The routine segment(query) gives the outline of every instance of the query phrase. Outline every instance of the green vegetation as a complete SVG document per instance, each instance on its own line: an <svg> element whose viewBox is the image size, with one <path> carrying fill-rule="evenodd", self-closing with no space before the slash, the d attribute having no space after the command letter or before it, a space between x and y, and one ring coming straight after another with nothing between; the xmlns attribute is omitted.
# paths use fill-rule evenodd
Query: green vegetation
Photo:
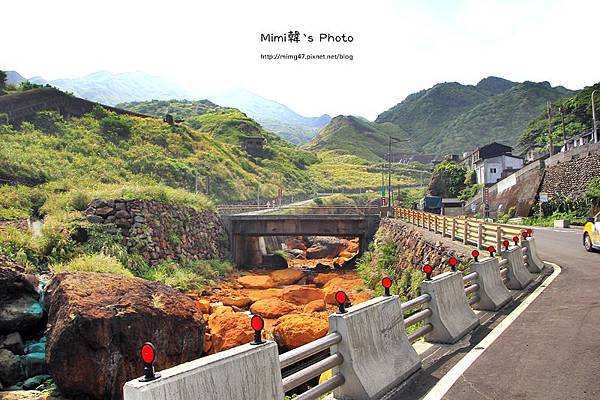
<svg viewBox="0 0 600 400"><path fill-rule="evenodd" d="M208 100L151 100L153 101L133 102L129 102L118 104L117 107L143 114L163 117L167 114L171 114L176 119L184 119L209 113L218 113L236 110L232 108L221 107Z"/></svg>
<svg viewBox="0 0 600 400"><path fill-rule="evenodd" d="M474 86L460 84L455 82L438 84L429 89L408 96L405 100L379 115L375 122L391 122L403 128L411 139L416 150L445 154L452 152L460 154L481 145L496 141L513 146L519 135L531 120L542 112L547 101L555 101L575 93L560 86L552 88L548 82L535 83L531 82L516 83L490 76Z"/></svg>
<svg viewBox="0 0 600 400"><path fill-rule="evenodd" d="M0 89L2 89L5 87L7 80L7 75L5 71L0 70Z"/></svg>
<svg viewBox="0 0 600 400"><path fill-rule="evenodd" d="M459 164L449 161L444 161L436 165L429 185L428 192L431 195L445 197L460 197L464 198L472 193L477 193L478 187L475 182L475 176L464 164Z"/></svg>
<svg viewBox="0 0 600 400"><path fill-rule="evenodd" d="M166 261L154 267L147 267L140 272L140 276L146 279L163 283L184 292L199 290L207 286L213 285L217 279L226 277L233 272L233 265L228 261L212 259L213 260L199 260L177 263L173 261Z"/></svg>
<svg viewBox="0 0 600 400"><path fill-rule="evenodd" d="M564 219L569 221L575 225L584 225L588 217L594 215L600 208L600 177L594 177L588 184L585 192L581 196L575 197L557 197L551 198L549 202L543 203L540 211L539 203L533 207L534 212L531 217L524 220L525 224L540 226L553 226L553 221L557 219Z"/></svg>
<svg viewBox="0 0 600 400"><path fill-rule="evenodd" d="M66 263L59 263L51 265L50 269L55 273L65 272L86 272L109 273L122 275L127 277L131 277L134 275L122 265L116 258L101 253L99 254L91 254L78 256Z"/></svg>
<svg viewBox="0 0 600 400"><path fill-rule="evenodd" d="M563 144L563 128L561 114L559 110L560 108L564 116L564 134L567 139L591 129L593 124L592 121L591 94L593 90L597 90L596 99L596 108L600 102L600 82L585 88L573 96L561 100L553 103L550 122L554 145ZM519 138L519 144L524 147L535 145L540 145L544 146L548 144L548 123L547 112L544 110L540 110L537 114L523 130Z"/></svg>

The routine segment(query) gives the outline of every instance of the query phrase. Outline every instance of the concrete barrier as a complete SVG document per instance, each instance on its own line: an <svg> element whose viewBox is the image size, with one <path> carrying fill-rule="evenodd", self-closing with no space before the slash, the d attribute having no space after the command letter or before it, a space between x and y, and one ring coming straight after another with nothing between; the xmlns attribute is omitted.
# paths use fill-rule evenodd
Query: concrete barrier
<svg viewBox="0 0 600 400"><path fill-rule="evenodd" d="M432 316L428 319L434 329L425 337L427 341L437 343L454 343L479 325L479 320L470 307L467 301L464 291L463 278L461 272L447 272L436 276L431 280L422 281L421 290L422 295L426 293L432 297L428 307L432 310Z"/></svg>
<svg viewBox="0 0 600 400"><path fill-rule="evenodd" d="M400 383L421 367L421 360L409 342L406 335L403 314L398 296L379 297L350 308L346 314L333 314L329 316L329 322L330 332L339 332L343 340L332 348L331 352L342 354L344 361L337 369L345 377L345 383L334 391L334 398L339 399L350 399L357 400L378 398Z"/></svg>
<svg viewBox="0 0 600 400"><path fill-rule="evenodd" d="M277 346L273 341L260 345L244 345L167 369L159 372L162 376L157 380L143 383L136 379L126 383L124 387L124 400L221 400L225 399L232 400L260 399L271 400L281 400L284 395Z"/></svg>
<svg viewBox="0 0 600 400"><path fill-rule="evenodd" d="M512 295L503 282L500 274L500 270L498 258L494 257L490 257L478 262L473 262L470 268L472 272L477 272L478 276L473 282L479 285L478 295L480 296L480 301L472 306L477 310L496 311L512 301Z"/></svg>
<svg viewBox="0 0 600 400"><path fill-rule="evenodd" d="M526 240L521 241L523 247L527 248L528 264L528 268L530 272L537 273L542 272L544 264L539 257L537 252L537 248L535 238L530 237Z"/></svg>
<svg viewBox="0 0 600 400"><path fill-rule="evenodd" d="M523 258L523 252L521 246L515 246L500 252L501 257L508 260L507 268L508 272L507 277L508 278L507 287L513 290L523 290L533 279L533 277L525 265Z"/></svg>

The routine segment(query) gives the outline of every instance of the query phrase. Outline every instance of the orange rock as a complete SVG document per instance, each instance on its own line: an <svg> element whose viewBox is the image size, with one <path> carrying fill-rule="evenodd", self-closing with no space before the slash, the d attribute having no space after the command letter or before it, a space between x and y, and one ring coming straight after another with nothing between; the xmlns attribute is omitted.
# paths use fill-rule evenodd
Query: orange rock
<svg viewBox="0 0 600 400"><path fill-rule="evenodd" d="M274 285L273 279L268 275L245 275L247 276L242 276L237 279L238 283L240 283L244 288L257 289L263 289L272 288Z"/></svg>
<svg viewBox="0 0 600 400"><path fill-rule="evenodd" d="M218 315L228 313L233 313L233 311L232 307L228 306L218 306L214 308L212 314L210 315Z"/></svg>
<svg viewBox="0 0 600 400"><path fill-rule="evenodd" d="M210 350L212 346L212 338L211 334L207 333L205 333L203 348L203 353L208 353Z"/></svg>
<svg viewBox="0 0 600 400"><path fill-rule="evenodd" d="M316 284L322 286L324 285L331 280L340 276L336 273L319 273L311 280Z"/></svg>
<svg viewBox="0 0 600 400"><path fill-rule="evenodd" d="M278 319L274 325L273 336L278 345L285 349L290 349L298 347L327 335L328 331L328 323L326 319L308 314L293 314L283 316Z"/></svg>
<svg viewBox="0 0 600 400"><path fill-rule="evenodd" d="M239 297L224 297L221 299L222 303L226 306L233 306L237 307L242 308L246 307L253 303L252 299L249 297L245 296L241 296Z"/></svg>
<svg viewBox="0 0 600 400"><path fill-rule="evenodd" d="M283 289L282 299L289 302L297 304L307 304L315 300L323 299L324 295L323 291L318 288L306 286L302 286L294 285L295 286L290 286Z"/></svg>
<svg viewBox="0 0 600 400"><path fill-rule="evenodd" d="M271 298L281 298L283 290L284 289L273 288L265 290L251 289L244 290L244 294L248 296L254 302L264 299Z"/></svg>
<svg viewBox="0 0 600 400"><path fill-rule="evenodd" d="M277 298L270 298L257 301L250 307L251 313L259 315L265 318L277 318L290 313L296 310L296 306L284 301Z"/></svg>
<svg viewBox="0 0 600 400"><path fill-rule="evenodd" d="M228 314L212 315L209 323L212 339L212 347L210 350L211 354L238 346L252 341L254 334L250 324L250 317L244 313L226 313Z"/></svg>
<svg viewBox="0 0 600 400"><path fill-rule="evenodd" d="M286 240L285 244L286 244L287 249L291 250L292 249L297 249L305 251L307 247L303 240L301 236L299 237L298 237Z"/></svg>
<svg viewBox="0 0 600 400"><path fill-rule="evenodd" d="M209 300L205 299L198 299L196 303L197 307L200 309L203 314L209 314L212 312L212 308Z"/></svg>
<svg viewBox="0 0 600 400"><path fill-rule="evenodd" d="M360 245L358 240L357 239L353 239L353 240L348 241L348 246L346 249L347 252L354 253L358 253L360 249Z"/></svg>
<svg viewBox="0 0 600 400"><path fill-rule="evenodd" d="M311 313L315 312L324 311L326 310L326 306L324 300L322 299L318 299L320 300L316 300L312 301L304 306L304 310L302 310L306 313Z"/></svg>
<svg viewBox="0 0 600 400"><path fill-rule="evenodd" d="M300 270L292 269L288 268L288 269L277 270L272 272L270 275L274 282L276 286L289 285L295 283L306 276L306 274Z"/></svg>
<svg viewBox="0 0 600 400"><path fill-rule="evenodd" d="M352 304L357 304L367 299L371 298L370 292L365 291L363 280L359 278L351 279L335 278L326 283L323 289L324 293L324 301L328 304L337 304L335 300L335 293L340 290L345 292L349 297ZM364 289L359 291L359 288Z"/></svg>

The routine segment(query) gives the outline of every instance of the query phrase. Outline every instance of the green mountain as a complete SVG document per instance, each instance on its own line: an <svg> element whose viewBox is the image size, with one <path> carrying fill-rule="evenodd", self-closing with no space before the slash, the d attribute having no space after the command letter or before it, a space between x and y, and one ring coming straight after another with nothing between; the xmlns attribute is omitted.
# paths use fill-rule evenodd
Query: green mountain
<svg viewBox="0 0 600 400"><path fill-rule="evenodd" d="M354 155L365 160L374 161L381 161L388 152L388 146L389 136L404 140L408 137L407 133L396 125L391 123L374 123L360 117L340 115L332 119L305 148L314 151L334 150L341 154ZM411 150L413 144L394 142L392 152Z"/></svg>
<svg viewBox="0 0 600 400"><path fill-rule="evenodd" d="M327 124L331 119L330 115L325 114L319 117L305 117L300 115L281 103L259 96L249 91L239 87L236 87L219 94L206 96L212 101L223 106L233 107L241 110L249 116L254 119L267 129L277 134L291 143L300 145L307 143L316 136L319 130Z"/></svg>
<svg viewBox="0 0 600 400"><path fill-rule="evenodd" d="M408 96L405 100L378 116L376 122L391 122L400 126L407 132L417 150L442 154L463 152L493 141L514 145L520 133L530 120L540 113L548 100L553 101L575 93L561 86L553 87L547 82L536 83L532 82L517 83L495 77L487 77L475 85L463 85L455 82L438 84L429 89Z"/></svg>
<svg viewBox="0 0 600 400"><path fill-rule="evenodd" d="M593 129L591 99L591 92L596 89L596 98L597 118L600 118L600 82L593 85L585 88L573 96L556 101L552 103L550 124L553 137L553 142L555 145L563 143L563 127L561 113L561 109L564 117L564 134L566 139ZM522 131L518 139L519 146L526 147L532 145L546 145L548 141L548 123L547 112L544 110L539 112L537 116L530 121Z"/></svg>

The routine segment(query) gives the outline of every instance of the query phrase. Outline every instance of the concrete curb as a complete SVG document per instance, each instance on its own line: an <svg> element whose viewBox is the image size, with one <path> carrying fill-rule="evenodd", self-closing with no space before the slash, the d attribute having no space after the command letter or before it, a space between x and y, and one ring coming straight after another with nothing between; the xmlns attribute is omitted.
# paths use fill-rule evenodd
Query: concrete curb
<svg viewBox="0 0 600 400"><path fill-rule="evenodd" d="M533 277L525 265L523 259L523 253L520 246L516 246L500 252L502 259L508 259L507 269L508 271L507 278L508 276L507 288L514 290L523 290L533 279Z"/></svg>
<svg viewBox="0 0 600 400"><path fill-rule="evenodd" d="M259 399L270 400L281 400L284 395L277 346L275 342L267 342L261 345L243 345L218 353L204 357L160 371L161 377L157 380L149 382L140 382L136 379L126 383L124 387L124 400L219 400L223 399L234 400Z"/></svg>
<svg viewBox="0 0 600 400"><path fill-rule="evenodd" d="M490 257L479 262L475 262L470 266L471 271L478 273L478 278L473 281L479 285L479 291L480 301L474 304L473 308L477 310L496 311L500 309L513 300L512 295L503 282L500 273L499 260L495 257Z"/></svg>
<svg viewBox="0 0 600 400"><path fill-rule="evenodd" d="M522 244L527 250L528 270L533 273L538 273L542 271L544 264L540 259L537 253L537 248L535 238L531 237L526 240L522 240Z"/></svg>
<svg viewBox="0 0 600 400"><path fill-rule="evenodd" d="M340 353L345 361L336 369L345 377L345 383L334 391L334 398L359 400L377 398L399 384L409 376L421 367L421 359L409 342L406 334L401 303L398 296L379 297L350 308L346 314L333 314L329 316L330 332L337 332L341 334L343 340L338 344L332 347L332 353Z"/></svg>
<svg viewBox="0 0 600 400"><path fill-rule="evenodd" d="M431 297L428 307L432 310L432 315L428 321L433 325L433 330L425 338L428 342L453 344L469 332L479 325L479 320L469 305L464 292L464 286L461 272L447 272L436 276L431 280L426 280L422 282L421 289L421 294L429 294Z"/></svg>

